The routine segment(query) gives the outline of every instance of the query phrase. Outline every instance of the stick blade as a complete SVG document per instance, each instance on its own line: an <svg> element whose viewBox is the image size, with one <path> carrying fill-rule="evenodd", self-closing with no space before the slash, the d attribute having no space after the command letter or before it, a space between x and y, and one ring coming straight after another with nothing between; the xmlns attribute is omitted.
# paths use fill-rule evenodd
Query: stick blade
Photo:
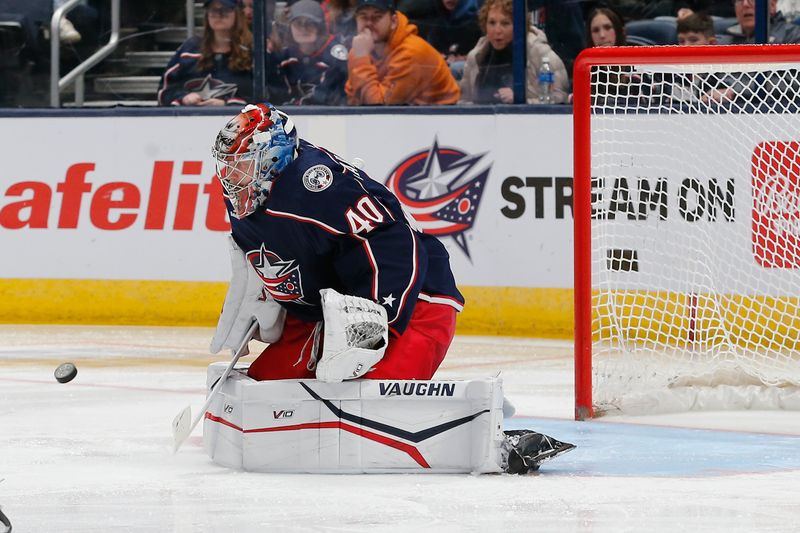
<svg viewBox="0 0 800 533"><path fill-rule="evenodd" d="M188 438L192 428L191 423L191 407L187 406L182 411L177 414L173 420L172 425L174 444L173 452L177 452L180 447L187 438Z"/></svg>

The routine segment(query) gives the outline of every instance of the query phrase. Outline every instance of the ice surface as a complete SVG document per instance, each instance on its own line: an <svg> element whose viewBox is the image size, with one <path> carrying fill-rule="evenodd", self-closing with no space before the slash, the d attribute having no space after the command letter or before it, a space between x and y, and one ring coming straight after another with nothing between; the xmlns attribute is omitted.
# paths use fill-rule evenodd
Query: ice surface
<svg viewBox="0 0 800 533"><path fill-rule="evenodd" d="M212 330L203 328L161 328L0 326L0 506L14 525L14 532L76 532L425 531L726 531L797 531L800 518L800 412L727 412L616 418L586 423L572 422L572 350L569 344L545 341L458 337L438 376L453 378L482 377L502 371L506 392L518 409L508 427L532 427L577 444L579 449L543 465L539 474L522 477L505 475L273 475L230 471L210 463L200 446L200 426L176 456L171 453L171 420L186 404L198 409L203 402L206 365L217 358L206 354ZM52 371L65 360L76 363L79 375L69 384L57 384Z"/></svg>

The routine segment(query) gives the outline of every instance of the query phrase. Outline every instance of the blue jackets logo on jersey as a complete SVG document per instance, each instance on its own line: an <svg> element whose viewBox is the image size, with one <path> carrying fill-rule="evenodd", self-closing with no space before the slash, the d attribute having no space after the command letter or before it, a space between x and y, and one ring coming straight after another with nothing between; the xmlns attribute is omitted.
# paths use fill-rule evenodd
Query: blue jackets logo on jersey
<svg viewBox="0 0 800 533"><path fill-rule="evenodd" d="M465 234L473 226L491 164L482 169L476 167L486 154L471 155L455 148L439 146L436 138L431 147L408 156L392 170L386 184L405 207L416 223L417 228L426 233L438 236L451 236L466 256L470 257Z"/></svg>
<svg viewBox="0 0 800 533"><path fill-rule="evenodd" d="M288 302L302 299L303 293L300 270L295 260L283 261L277 254L265 249L263 243L260 249L247 252L246 257L262 280L267 290L274 299L279 302Z"/></svg>

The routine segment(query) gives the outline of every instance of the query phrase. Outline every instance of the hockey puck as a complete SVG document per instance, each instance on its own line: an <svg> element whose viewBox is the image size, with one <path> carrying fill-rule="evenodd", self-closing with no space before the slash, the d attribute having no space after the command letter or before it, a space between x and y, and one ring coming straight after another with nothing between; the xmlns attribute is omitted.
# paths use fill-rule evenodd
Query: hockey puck
<svg viewBox="0 0 800 533"><path fill-rule="evenodd" d="M55 379L60 383L66 383L70 381L75 378L77 374L77 368L73 363L67 362L58 366L54 373Z"/></svg>

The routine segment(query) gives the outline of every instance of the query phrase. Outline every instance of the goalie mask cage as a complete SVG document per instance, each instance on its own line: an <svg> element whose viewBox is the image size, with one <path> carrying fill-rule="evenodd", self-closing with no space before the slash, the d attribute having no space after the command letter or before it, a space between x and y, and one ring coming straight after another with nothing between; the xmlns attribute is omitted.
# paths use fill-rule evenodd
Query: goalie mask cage
<svg viewBox="0 0 800 533"><path fill-rule="evenodd" d="M752 45L748 46L591 48L576 60L574 80L575 414L577 420L610 413L640 414L701 409L800 409L800 72L800 45Z"/></svg>

